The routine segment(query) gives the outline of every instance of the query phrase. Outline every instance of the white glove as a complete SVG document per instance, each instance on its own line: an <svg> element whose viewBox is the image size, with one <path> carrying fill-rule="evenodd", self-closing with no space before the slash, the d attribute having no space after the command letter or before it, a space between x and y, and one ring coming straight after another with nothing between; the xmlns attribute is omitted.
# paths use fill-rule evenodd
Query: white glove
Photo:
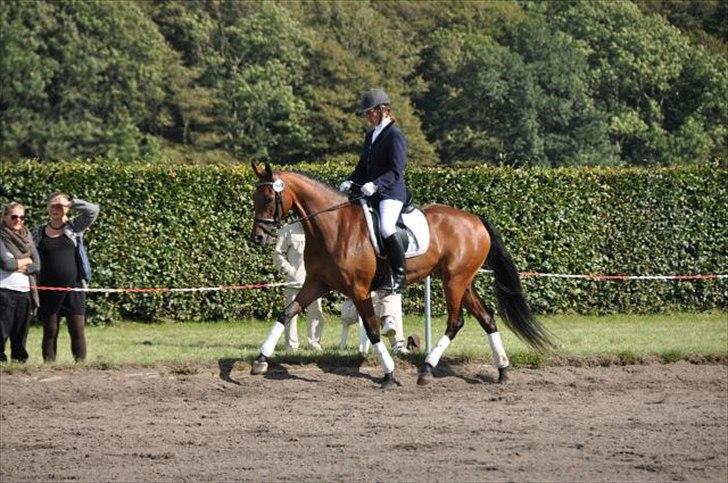
<svg viewBox="0 0 728 483"><path fill-rule="evenodd" d="M340 185L339 190L342 192L349 192L351 188L352 184L352 181L348 180L344 180Z"/></svg>
<svg viewBox="0 0 728 483"><path fill-rule="evenodd" d="M368 197L373 195L377 190L378 189L376 185L372 182L367 182L362 186L360 190L363 195Z"/></svg>

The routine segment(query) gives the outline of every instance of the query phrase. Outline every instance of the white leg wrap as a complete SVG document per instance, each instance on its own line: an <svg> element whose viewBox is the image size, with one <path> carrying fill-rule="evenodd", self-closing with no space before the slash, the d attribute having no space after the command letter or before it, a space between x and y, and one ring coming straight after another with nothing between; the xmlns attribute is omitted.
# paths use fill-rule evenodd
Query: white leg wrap
<svg viewBox="0 0 728 483"><path fill-rule="evenodd" d="M375 352L378 356L381 364L385 370L385 374L393 372L394 368L394 362L382 340L373 346Z"/></svg>
<svg viewBox="0 0 728 483"><path fill-rule="evenodd" d="M497 368L504 368L509 365L509 361L506 354L502 343L501 336L499 332L494 332L488 335L489 342L491 350L494 363Z"/></svg>
<svg viewBox="0 0 728 483"><path fill-rule="evenodd" d="M427 356L425 360L426 363L433 367L437 366L442 355L451 342L450 338L445 334L437 343L435 347L432 350Z"/></svg>
<svg viewBox="0 0 728 483"><path fill-rule="evenodd" d="M265 341L261 347L260 353L266 357L270 357L273 353L278 340L282 334L284 330L285 326L280 321L276 321L274 325L271 329Z"/></svg>

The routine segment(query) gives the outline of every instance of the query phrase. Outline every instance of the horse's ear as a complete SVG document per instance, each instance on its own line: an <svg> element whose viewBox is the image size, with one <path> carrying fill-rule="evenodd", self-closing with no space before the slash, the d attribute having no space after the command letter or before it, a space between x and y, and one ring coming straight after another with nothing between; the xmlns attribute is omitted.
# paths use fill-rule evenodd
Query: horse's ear
<svg viewBox="0 0 728 483"><path fill-rule="evenodd" d="M270 165L267 161L265 164L265 173L268 179L272 181L273 179L273 173Z"/></svg>
<svg viewBox="0 0 728 483"><path fill-rule="evenodd" d="M262 179L263 178L263 174L254 161L251 161L251 166L258 179Z"/></svg>

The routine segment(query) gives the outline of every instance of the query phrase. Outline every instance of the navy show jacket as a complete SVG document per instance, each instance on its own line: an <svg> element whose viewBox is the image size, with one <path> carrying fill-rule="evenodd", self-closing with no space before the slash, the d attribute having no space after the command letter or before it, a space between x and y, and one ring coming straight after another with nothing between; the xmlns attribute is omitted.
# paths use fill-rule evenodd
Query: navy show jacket
<svg viewBox="0 0 728 483"><path fill-rule="evenodd" d="M377 195L385 199L394 199L405 202L406 198L406 189L404 179L404 173L407 160L407 142L402 132L391 122L381 131L373 144L371 140L374 129L367 134L359 162L349 179L354 183L361 185L372 181L378 188Z"/></svg>

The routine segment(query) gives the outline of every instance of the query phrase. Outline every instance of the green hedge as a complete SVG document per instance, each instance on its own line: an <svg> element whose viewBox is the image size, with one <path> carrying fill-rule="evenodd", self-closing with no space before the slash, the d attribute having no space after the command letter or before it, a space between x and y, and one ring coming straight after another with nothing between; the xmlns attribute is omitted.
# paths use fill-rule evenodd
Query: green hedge
<svg viewBox="0 0 728 483"><path fill-rule="evenodd" d="M485 167L465 169L409 169L408 182L419 204L435 202L456 206L485 216L495 224L521 270L564 273L655 274L728 273L728 169L705 167L650 169L520 169ZM1 186L26 205L31 225L45 220L44 195L56 189L101 205L101 216L86 236L95 273L92 285L98 287L189 287L283 281L271 264L271 249L250 244L252 205L250 197L255 179L250 167L225 165L183 166L127 164L4 162L0 165ZM728 280L685 282L610 281L604 282L526 278L523 285L537 313L564 312L594 313L723 310L728 306ZM90 315L97 323L124 317L148 321L162 318L212 320L245 317L270 317L283 307L281 289L186 294L97 294L89 297ZM351 171L353 159L320 165L301 165L297 168L335 185ZM409 313L422 313L422 284L408 290L405 309ZM444 313L444 301L437 282L433 287L433 312ZM483 275L476 280L487 300L492 301L491 276ZM327 304L332 311L339 298L331 295Z"/></svg>

